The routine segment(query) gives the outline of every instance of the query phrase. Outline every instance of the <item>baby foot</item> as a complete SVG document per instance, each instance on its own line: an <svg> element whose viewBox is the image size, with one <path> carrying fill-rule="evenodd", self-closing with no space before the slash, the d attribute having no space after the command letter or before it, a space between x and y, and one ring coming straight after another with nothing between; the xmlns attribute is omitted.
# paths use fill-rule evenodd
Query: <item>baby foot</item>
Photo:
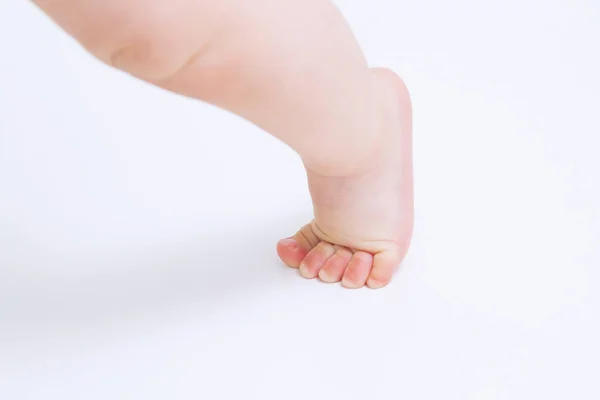
<svg viewBox="0 0 600 400"><path fill-rule="evenodd" d="M299 230L293 237L281 240L277 247L278 255L289 267L298 268L303 276L310 279L317 278L330 283L341 282L347 288L359 288L367 285L372 288L380 288L388 284L394 272L406 255L412 235L413 221L413 202L411 105L408 91L400 78L388 69L372 69L373 77L379 95L383 130L386 137L375 158L362 174L339 177L322 176L307 169L309 185L313 201L315 216L313 221Z"/></svg>

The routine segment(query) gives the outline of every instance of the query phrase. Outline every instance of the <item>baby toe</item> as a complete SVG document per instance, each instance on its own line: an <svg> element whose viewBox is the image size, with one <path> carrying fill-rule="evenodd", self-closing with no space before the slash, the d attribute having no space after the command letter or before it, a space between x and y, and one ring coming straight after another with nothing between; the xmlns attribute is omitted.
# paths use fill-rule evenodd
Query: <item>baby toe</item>
<svg viewBox="0 0 600 400"><path fill-rule="evenodd" d="M305 278L312 279L317 277L321 269L329 259L336 251L334 245L326 242L319 242L306 256L302 261L299 267L300 272Z"/></svg>
<svg viewBox="0 0 600 400"><path fill-rule="evenodd" d="M301 246L295 239L291 238L287 238L279 241L277 245L277 252L282 261L288 266L292 268L299 268L302 261L306 256L310 250Z"/></svg>
<svg viewBox="0 0 600 400"><path fill-rule="evenodd" d="M399 263L398 258L387 252L383 252L375 255L374 260L373 267L367 280L367 286L373 289L378 289L384 287L390 282L395 271Z"/></svg>
<svg viewBox="0 0 600 400"><path fill-rule="evenodd" d="M353 256L344 273L342 280L342 286L349 288L360 288L364 286L369 276L373 263L373 255L369 253L361 251L357 251Z"/></svg>
<svg viewBox="0 0 600 400"><path fill-rule="evenodd" d="M330 257L323 267L319 272L319 278L323 281L329 283L335 283L340 282L347 267L353 256L352 252L346 248L342 247L338 247L332 257Z"/></svg>

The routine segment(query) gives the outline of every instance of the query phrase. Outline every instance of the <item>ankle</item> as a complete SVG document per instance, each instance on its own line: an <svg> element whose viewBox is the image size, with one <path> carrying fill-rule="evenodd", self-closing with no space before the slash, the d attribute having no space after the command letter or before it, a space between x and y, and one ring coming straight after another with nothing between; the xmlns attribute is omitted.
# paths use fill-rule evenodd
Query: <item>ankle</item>
<svg viewBox="0 0 600 400"><path fill-rule="evenodd" d="M396 128L395 124L397 117L396 104L392 104L394 99L389 97L389 89L385 93L380 90L374 100L365 109L370 109L371 117L361 130L361 135L358 143L339 143L334 152L328 152L324 157L322 151L318 154L301 155L305 167L310 173L325 177L347 177L364 175L377 169L389 159L390 151L398 146L391 144L397 140L394 134Z"/></svg>
<svg viewBox="0 0 600 400"><path fill-rule="evenodd" d="M380 163L385 152L385 141L382 135L373 134L365 142L361 149L353 151L350 153L344 153L344 157L329 157L323 160L307 157L301 157L306 170L310 173L325 177L347 177L363 175L377 168ZM375 128L372 132L376 132Z"/></svg>

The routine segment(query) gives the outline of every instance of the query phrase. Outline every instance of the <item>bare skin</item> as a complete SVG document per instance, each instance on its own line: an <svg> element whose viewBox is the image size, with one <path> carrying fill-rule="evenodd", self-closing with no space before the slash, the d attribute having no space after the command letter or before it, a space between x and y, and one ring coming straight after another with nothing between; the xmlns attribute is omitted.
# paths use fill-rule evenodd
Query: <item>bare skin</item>
<svg viewBox="0 0 600 400"><path fill-rule="evenodd" d="M315 219L291 238L282 240L278 245L278 253L288 266L299 269L305 278L319 278L326 282L333 283L341 281L346 288L359 288L366 284L372 288L381 288L390 281L395 270L407 253L412 233L413 217L413 197L411 139L411 108L408 93L403 83L393 72L383 69L373 69L373 78L380 87L379 102L382 112L382 130L387 137L367 169L358 174L341 177L328 177L307 169L309 184L314 205Z"/></svg>
<svg viewBox="0 0 600 400"><path fill-rule="evenodd" d="M277 250L282 260L307 278L319 278L326 282L341 282L347 288L385 287L406 254L412 233L413 201L410 98L403 82L390 70L369 68L349 28L336 8L327 0L179 0L169 2L158 0L36 0L37 5L100 60L145 81L175 92L213 104L247 119L283 141L299 153L306 167L315 215L314 220L293 236L278 243Z"/></svg>

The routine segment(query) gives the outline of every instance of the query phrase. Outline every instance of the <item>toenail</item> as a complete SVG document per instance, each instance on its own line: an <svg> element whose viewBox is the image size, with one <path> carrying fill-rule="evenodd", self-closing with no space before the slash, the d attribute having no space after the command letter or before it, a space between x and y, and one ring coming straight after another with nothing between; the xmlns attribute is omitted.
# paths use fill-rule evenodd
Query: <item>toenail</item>
<svg viewBox="0 0 600 400"><path fill-rule="evenodd" d="M319 271L319 277L322 281L327 282L329 283L333 281L331 277L322 269L323 270Z"/></svg>
<svg viewBox="0 0 600 400"><path fill-rule="evenodd" d="M292 238L288 238L280 240L279 244L291 249L296 249L298 248L298 244L296 240Z"/></svg>
<svg viewBox="0 0 600 400"><path fill-rule="evenodd" d="M342 285L347 288L354 289L358 289L360 286L346 279L343 279L342 281Z"/></svg>
<svg viewBox="0 0 600 400"><path fill-rule="evenodd" d="M386 284L382 282L374 279L372 278L370 278L367 282L367 286L370 288L375 289L379 289L384 287L385 285Z"/></svg>
<svg viewBox="0 0 600 400"><path fill-rule="evenodd" d="M299 267L299 271L303 277L308 278L310 278L309 273L307 266L303 263L301 263Z"/></svg>

